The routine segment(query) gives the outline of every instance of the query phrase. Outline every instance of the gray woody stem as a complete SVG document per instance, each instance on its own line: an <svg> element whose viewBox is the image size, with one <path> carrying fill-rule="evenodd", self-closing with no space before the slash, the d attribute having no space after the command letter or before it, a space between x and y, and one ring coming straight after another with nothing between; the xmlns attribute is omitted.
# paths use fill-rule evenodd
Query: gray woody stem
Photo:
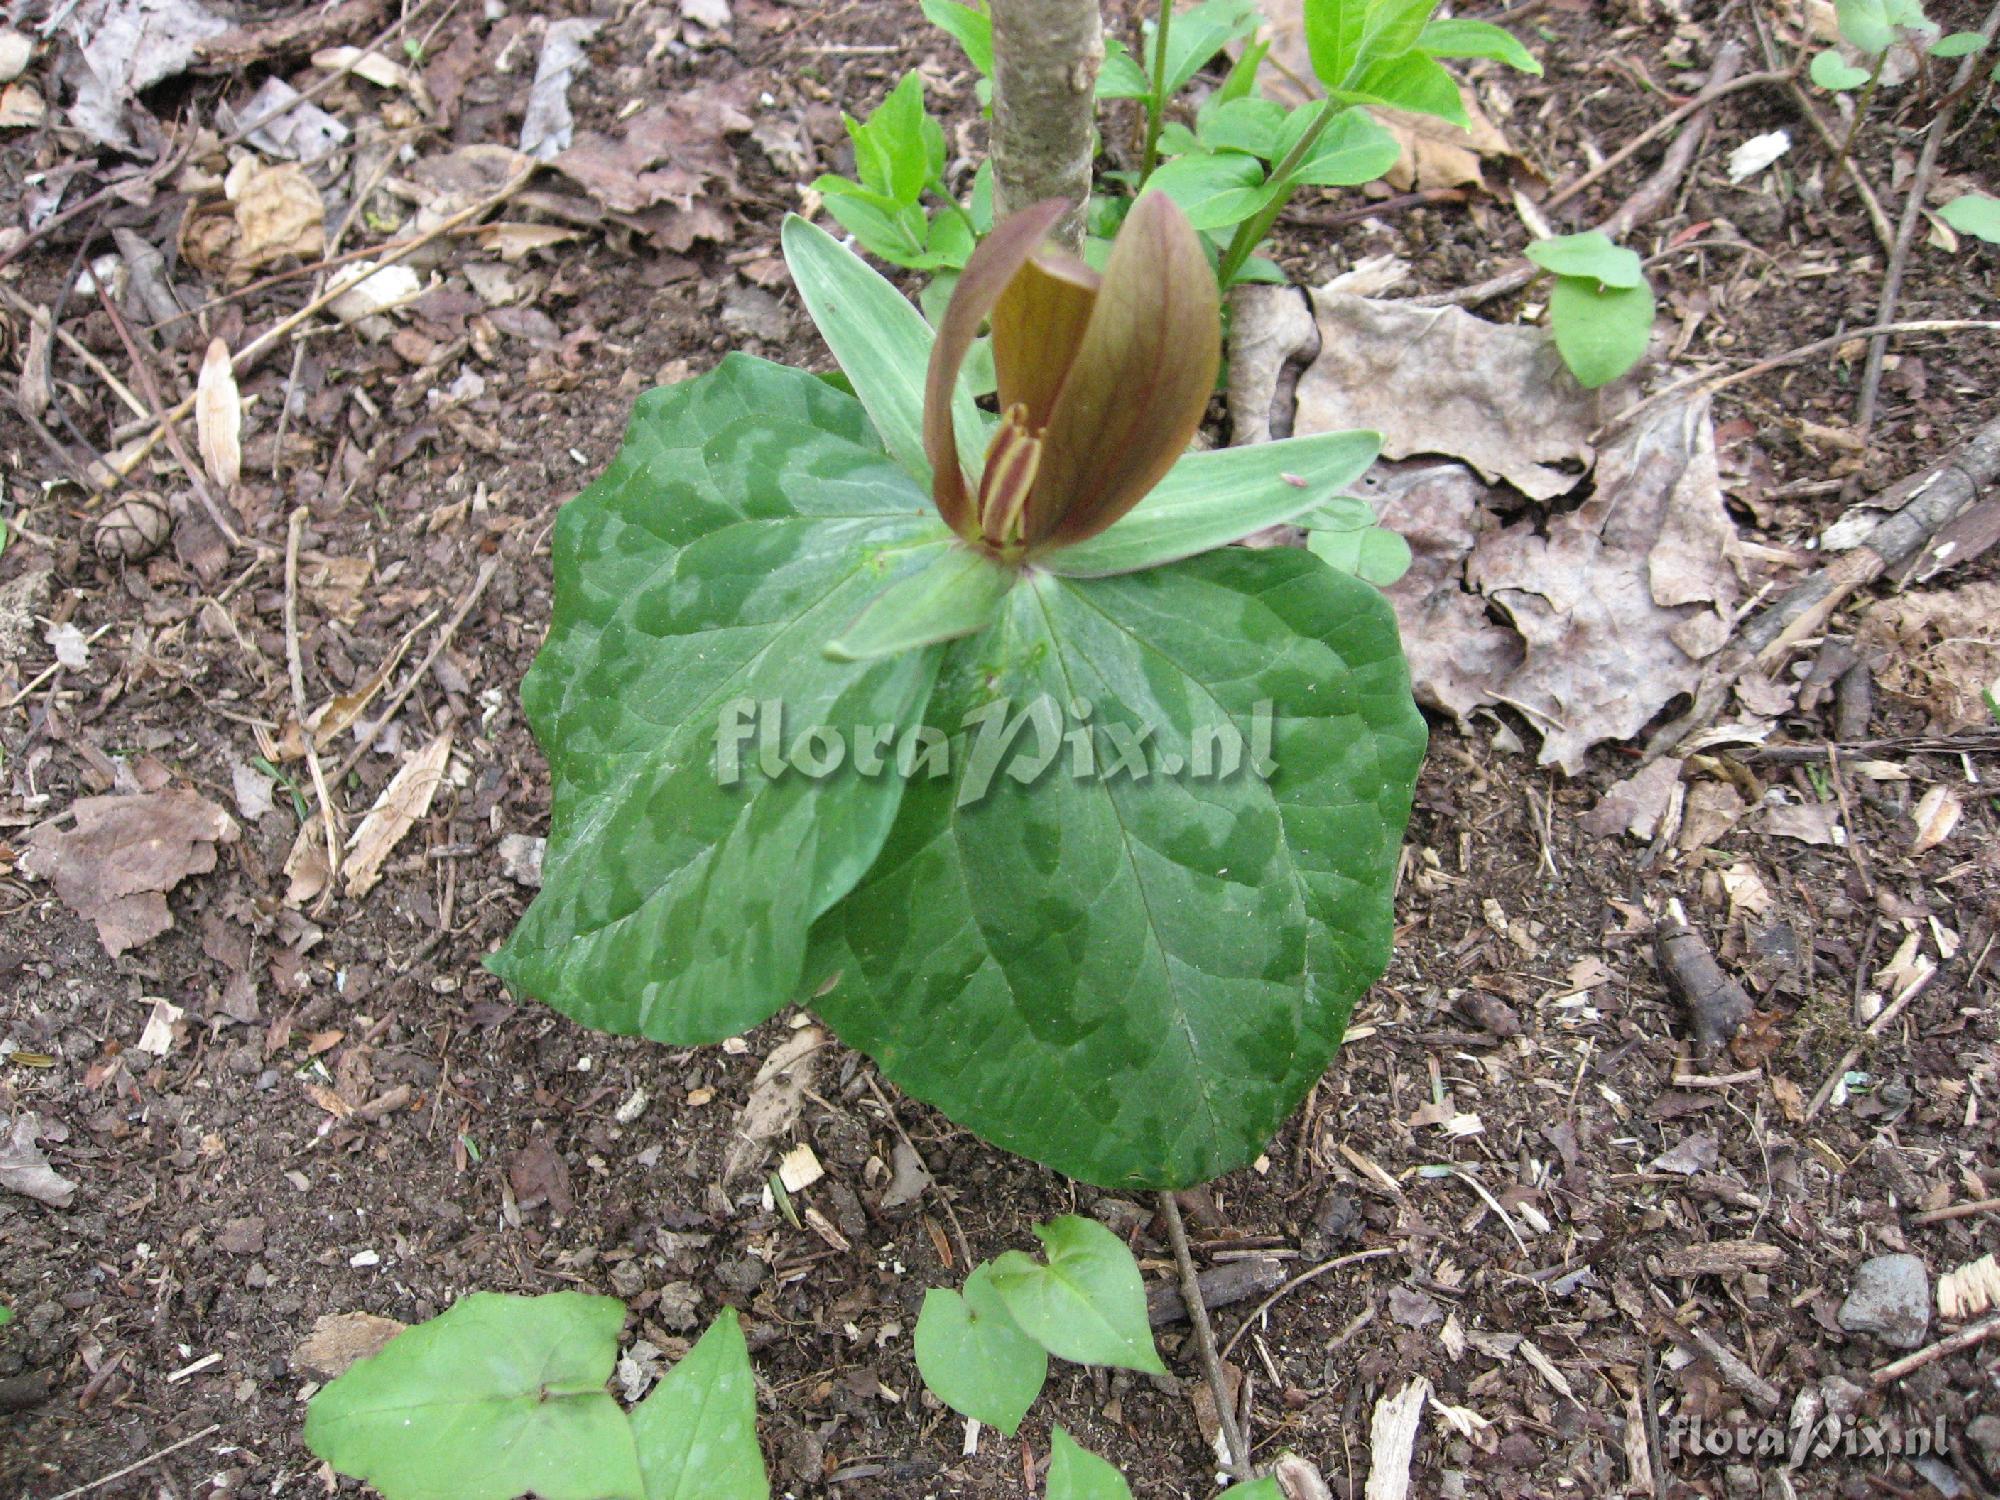
<svg viewBox="0 0 2000 1500"><path fill-rule="evenodd" d="M1097 0L992 0L995 73L991 153L995 168L996 214L1002 215L1057 196L1075 205L1055 226L1054 237L1074 250L1082 246L1083 212L1090 191L1094 138L1095 80L1104 56Z"/></svg>

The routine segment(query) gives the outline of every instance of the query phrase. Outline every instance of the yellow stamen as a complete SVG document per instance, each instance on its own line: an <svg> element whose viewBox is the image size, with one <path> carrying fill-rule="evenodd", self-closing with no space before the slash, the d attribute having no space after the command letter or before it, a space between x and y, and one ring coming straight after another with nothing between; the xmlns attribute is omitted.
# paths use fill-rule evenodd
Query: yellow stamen
<svg viewBox="0 0 2000 1500"><path fill-rule="evenodd" d="M1022 514L1039 469L1043 450L1042 435L1029 429L1027 405L1017 402L1007 410L988 450L978 493L978 515L982 534L990 547L1003 549L1019 545Z"/></svg>

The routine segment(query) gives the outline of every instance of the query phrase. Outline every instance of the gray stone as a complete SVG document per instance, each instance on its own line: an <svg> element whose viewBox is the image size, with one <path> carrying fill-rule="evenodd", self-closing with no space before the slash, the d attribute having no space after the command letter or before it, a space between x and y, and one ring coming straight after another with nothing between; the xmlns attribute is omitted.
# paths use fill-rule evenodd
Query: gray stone
<svg viewBox="0 0 2000 1500"><path fill-rule="evenodd" d="M1838 1311L1838 1322L1848 1331L1874 1334L1892 1347L1912 1350L1923 1343L1930 1323L1930 1278L1921 1257L1911 1254L1895 1254L1876 1257L1860 1265L1849 1296Z"/></svg>

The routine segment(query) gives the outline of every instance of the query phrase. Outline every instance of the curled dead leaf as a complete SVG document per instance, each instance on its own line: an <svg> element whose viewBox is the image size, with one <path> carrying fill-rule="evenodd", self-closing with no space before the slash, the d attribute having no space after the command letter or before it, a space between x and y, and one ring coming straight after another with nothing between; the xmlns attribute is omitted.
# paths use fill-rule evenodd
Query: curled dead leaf
<svg viewBox="0 0 2000 1500"><path fill-rule="evenodd" d="M218 338L211 340L198 376L195 400L197 443L209 478L226 493L240 482L242 463L241 436L242 415L241 402L227 343Z"/></svg>
<svg viewBox="0 0 2000 1500"><path fill-rule="evenodd" d="M112 957L147 942L173 925L164 895L188 876L215 868L217 843L233 842L240 834L236 823L223 810L193 792L175 789L150 793L81 798L70 809L74 827L62 830L53 819L34 830L20 868L52 883L65 903L96 926L100 940Z"/></svg>

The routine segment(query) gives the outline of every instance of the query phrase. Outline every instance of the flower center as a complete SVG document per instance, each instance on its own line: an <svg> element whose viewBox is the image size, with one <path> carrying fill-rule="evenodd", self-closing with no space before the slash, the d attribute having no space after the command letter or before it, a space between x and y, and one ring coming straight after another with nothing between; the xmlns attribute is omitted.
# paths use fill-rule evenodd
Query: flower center
<svg viewBox="0 0 2000 1500"><path fill-rule="evenodd" d="M1001 553L1020 549L1022 516L1040 466L1043 448L1042 434L1030 429L1026 404L1016 403L1007 410L988 450L979 488L977 512L981 533L988 546Z"/></svg>

